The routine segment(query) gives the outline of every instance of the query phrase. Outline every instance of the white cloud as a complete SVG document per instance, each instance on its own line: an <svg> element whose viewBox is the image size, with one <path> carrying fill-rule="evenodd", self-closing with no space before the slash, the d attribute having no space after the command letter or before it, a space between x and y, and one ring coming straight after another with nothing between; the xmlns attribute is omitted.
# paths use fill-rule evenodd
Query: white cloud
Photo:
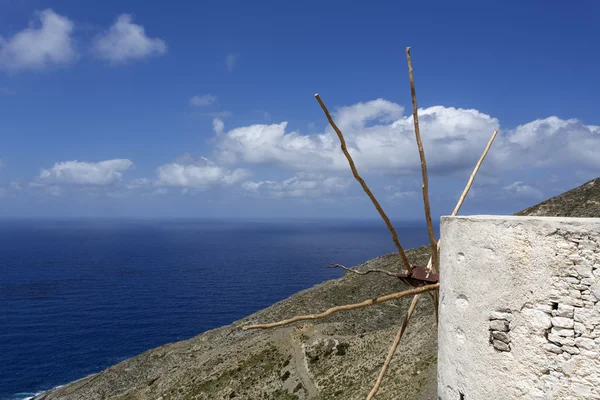
<svg viewBox="0 0 600 400"><path fill-rule="evenodd" d="M513 183L503 188L503 192L504 191L516 197L530 198L541 199L544 197L541 191L531 186L525 184L521 181L516 181Z"/></svg>
<svg viewBox="0 0 600 400"><path fill-rule="evenodd" d="M212 186L227 185L231 185L239 182L247 178L249 174L248 170L241 169L229 170L219 166L203 157L196 159L188 155L186 155L173 163L164 165L158 168L157 175L156 185L164 187L172 187L191 188L203 190Z"/></svg>
<svg viewBox="0 0 600 400"><path fill-rule="evenodd" d="M419 168L419 158L414 136L412 116L402 117L402 106L379 99L372 101L338 109L334 114L334 118L343 130L349 151L361 171L384 169L399 174L410 174ZM287 132L287 121L279 124L266 125L260 124L234 129L221 136L216 151L223 161L231 162L240 161L257 164L266 163L278 164L295 170L346 171L349 167L340 149L339 141L335 133L329 128L322 134L303 135L297 132ZM479 156L493 130L499 125L497 120L477 111L440 107L432 107L420 111L422 132L430 170L448 172L448 166L459 168L471 167Z"/></svg>
<svg viewBox="0 0 600 400"><path fill-rule="evenodd" d="M576 119L563 120L555 116L539 119L519 126L509 133L507 141L515 150L531 159L531 163L535 166L562 165L575 162L585 167L594 168L600 167L600 130L599 126L586 125Z"/></svg>
<svg viewBox="0 0 600 400"><path fill-rule="evenodd" d="M340 129L344 130L360 128L364 128L367 123L373 121L378 121L381 123L390 123L403 117L404 107L392 102L380 98L369 102L360 102L350 106L338 108L335 113L335 122Z"/></svg>
<svg viewBox="0 0 600 400"><path fill-rule="evenodd" d="M120 14L116 21L107 31L95 38L92 45L93 54L98 58L114 64L124 63L133 60L146 58L152 56L165 54L167 51L167 46L164 40L157 38L151 38L147 36L143 26L132 23L132 16L128 14Z"/></svg>
<svg viewBox="0 0 600 400"><path fill-rule="evenodd" d="M214 96L210 94L205 94L207 95L197 96L199 95L194 96L190 99L190 103L192 106L199 107L205 107L212 104L216 102L217 98Z"/></svg>
<svg viewBox="0 0 600 400"><path fill-rule="evenodd" d="M74 161L58 162L50 169L43 169L39 176L40 182L59 184L92 185L107 185L115 183L121 180L123 172L128 170L134 163L127 159L114 159L94 163Z"/></svg>
<svg viewBox="0 0 600 400"><path fill-rule="evenodd" d="M222 119L217 117L213 119L213 129L217 136L221 135L223 133L224 129L224 123Z"/></svg>
<svg viewBox="0 0 600 400"><path fill-rule="evenodd" d="M58 14L49 9L37 13L39 24L30 23L29 27L8 38L0 37L0 68L13 72L26 69L35 70L41 70L52 66L69 64L77 60L78 56L73 44L71 35L74 28L74 23L66 17Z"/></svg>
<svg viewBox="0 0 600 400"><path fill-rule="evenodd" d="M403 107L382 99L372 101L338 109L333 113L334 119L343 131L349 151L361 172L380 171L401 175L415 174L420 168L420 164L411 115L403 116ZM582 165L592 169L600 167L600 127L585 125L577 120L561 120L555 116L542 120L537 120L499 134L482 168L482 174L531 166L562 165L569 163ZM349 166L340 149L339 140L333 130L327 127L324 133L307 135L287 130L287 121L276 124L259 124L236 128L220 135L217 140L216 155L224 163L274 164L296 171L347 171ZM448 175L472 169L486 145L494 129L499 129L500 125L497 119L473 109L435 106L419 110L421 133L427 158L429 172L433 175ZM494 180L494 176L488 176L488 180Z"/></svg>
<svg viewBox="0 0 600 400"><path fill-rule="evenodd" d="M303 174L281 181L247 181L242 184L243 189L252 194L273 198L318 198L326 196L333 196L345 193L350 184L348 179L337 177L327 177Z"/></svg>
<svg viewBox="0 0 600 400"><path fill-rule="evenodd" d="M124 187L129 190L133 190L147 188L151 187L152 183L151 179L145 178L139 178L125 184Z"/></svg>
<svg viewBox="0 0 600 400"><path fill-rule="evenodd" d="M233 71L239 57L239 55L234 53L231 53L227 55L225 59L225 63L226 67L229 72Z"/></svg>

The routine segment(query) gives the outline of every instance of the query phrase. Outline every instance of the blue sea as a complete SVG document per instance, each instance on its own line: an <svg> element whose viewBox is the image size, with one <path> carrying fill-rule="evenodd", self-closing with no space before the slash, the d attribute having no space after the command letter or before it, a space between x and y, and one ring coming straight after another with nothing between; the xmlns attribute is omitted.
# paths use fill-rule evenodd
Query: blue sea
<svg viewBox="0 0 600 400"><path fill-rule="evenodd" d="M111 220L0 220L0 399L23 399L36 393L83 377L157 346L189 338L206 331L232 322L322 281L341 276L343 271L325 268L332 262L352 266L395 249L383 222L319 221L229 221L205 220L121 221ZM421 223L396 223L401 241L406 249L428 242L426 230Z"/></svg>

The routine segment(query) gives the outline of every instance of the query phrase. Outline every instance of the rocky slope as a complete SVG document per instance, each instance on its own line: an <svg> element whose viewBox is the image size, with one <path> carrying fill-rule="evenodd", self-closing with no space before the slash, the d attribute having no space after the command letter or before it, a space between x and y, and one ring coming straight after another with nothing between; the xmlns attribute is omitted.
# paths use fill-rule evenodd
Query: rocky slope
<svg viewBox="0 0 600 400"><path fill-rule="evenodd" d="M36 400L108 399L113 400L160 399L212 399L364 399L374 383L410 299L405 298L358 310L334 314L328 318L267 330L241 331L240 326L250 323L275 321L296 315L320 312L332 306L361 301L373 297L406 289L405 285L396 279L375 274L361 276L347 273L344 277L314 286L228 326L209 331L188 340L162 346L115 365L99 373L37 396ZM376 399L436 399L436 332L431 298L423 295ZM593 181L516 214L518 215L600 217L600 182ZM400 258L395 254L388 254L369 261L357 268L400 269ZM428 259L428 245L406 252L412 263L425 264Z"/></svg>
<svg viewBox="0 0 600 400"><path fill-rule="evenodd" d="M538 204L517 213L515 215L549 216L566 217L600 217L600 177L587 182L582 185L564 193L551 198Z"/></svg>

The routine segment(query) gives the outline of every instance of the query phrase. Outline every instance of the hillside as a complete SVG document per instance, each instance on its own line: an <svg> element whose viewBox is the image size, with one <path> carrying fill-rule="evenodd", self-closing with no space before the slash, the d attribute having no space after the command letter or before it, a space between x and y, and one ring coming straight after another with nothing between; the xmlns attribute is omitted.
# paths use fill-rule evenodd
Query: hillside
<svg viewBox="0 0 600 400"><path fill-rule="evenodd" d="M274 321L300 314L320 312L332 306L360 301L372 297L406 289L405 285L395 279L373 274L362 276L347 274L341 278L324 282L227 326L206 332L188 340L162 346L115 365L99 373L37 396L35 400L72 399L103 399L120 400L153 399L167 400L216 399L364 399L372 386L410 300L406 298L372 307L336 314L328 318L291 326L259 331L241 331L240 326L247 323ZM423 295L376 399L436 399L436 334L430 297ZM600 217L600 185L593 181L520 212L515 215ZM364 263L358 269L377 268L396 270L400 269L400 258L395 254L388 254ZM412 263L425 264L428 258L428 245L406 252Z"/></svg>
<svg viewBox="0 0 600 400"><path fill-rule="evenodd" d="M538 216L576 217L600 217L600 178L596 178L562 194L558 195L540 203L517 213L514 215L527 216L525 215Z"/></svg>

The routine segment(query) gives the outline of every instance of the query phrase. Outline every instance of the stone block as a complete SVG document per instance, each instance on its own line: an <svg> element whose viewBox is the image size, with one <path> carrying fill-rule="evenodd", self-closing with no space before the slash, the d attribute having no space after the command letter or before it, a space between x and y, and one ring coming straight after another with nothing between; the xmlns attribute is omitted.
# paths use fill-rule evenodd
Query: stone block
<svg viewBox="0 0 600 400"><path fill-rule="evenodd" d="M510 351L510 346L506 343L502 341L497 340L493 340L493 347L497 350L506 352Z"/></svg>
<svg viewBox="0 0 600 400"><path fill-rule="evenodd" d="M575 333L573 329L553 328L552 327L551 332L552 334L565 337L574 337L575 335Z"/></svg>
<svg viewBox="0 0 600 400"><path fill-rule="evenodd" d="M551 343L547 343L543 345L543 349L552 353L559 354L561 354L563 351L561 347Z"/></svg>
<svg viewBox="0 0 600 400"><path fill-rule="evenodd" d="M579 338L575 339L575 344L578 348L582 349L591 350L597 349L598 347L593 339L587 338Z"/></svg>
<svg viewBox="0 0 600 400"><path fill-rule="evenodd" d="M494 311L490 313L490 315L489 319L492 320L502 320L511 321L513 317L512 313L506 312Z"/></svg>
<svg viewBox="0 0 600 400"><path fill-rule="evenodd" d="M489 324L489 329L493 331L508 332L509 330L509 324L507 321L503 320L491 320Z"/></svg>
<svg viewBox="0 0 600 400"><path fill-rule="evenodd" d="M554 327L567 329L571 329L574 327L574 323L573 319L568 318L564 317L553 317L551 320L553 328Z"/></svg>

